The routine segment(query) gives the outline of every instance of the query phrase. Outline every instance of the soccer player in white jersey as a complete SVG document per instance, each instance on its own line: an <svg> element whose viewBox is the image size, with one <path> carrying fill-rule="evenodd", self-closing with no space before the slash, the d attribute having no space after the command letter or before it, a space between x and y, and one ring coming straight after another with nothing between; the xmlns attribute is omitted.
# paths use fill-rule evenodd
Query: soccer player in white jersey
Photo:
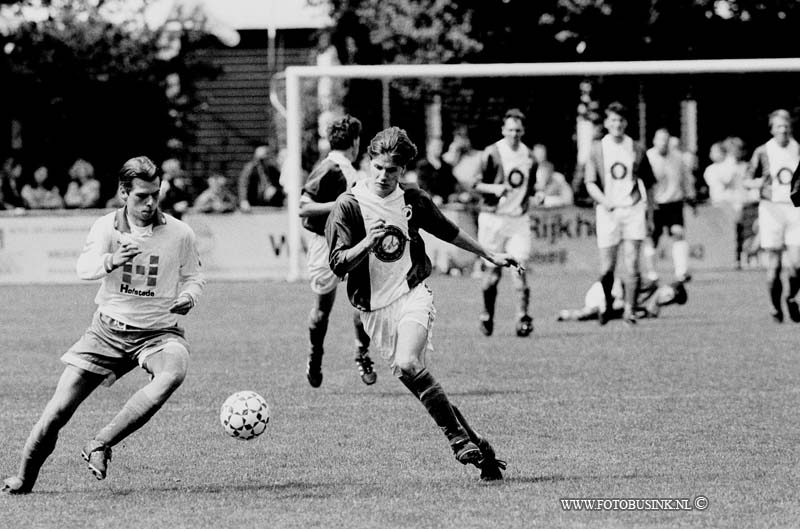
<svg viewBox="0 0 800 529"><path fill-rule="evenodd" d="M337 197L351 187L357 179L357 173L352 164L359 152L362 123L348 114L331 122L328 128L328 139L331 149L327 156L314 168L303 187L300 204L300 215L304 227L309 231L307 261L311 289L315 296L315 303L309 315L309 329L310 351L307 363L306 375L311 387L319 387L323 379L321 366L324 353L324 343L330 316L335 300L339 279L331 270L328 262L329 250L324 234L325 224ZM368 354L369 338L366 334L357 311L354 316L356 351L355 359L363 382L369 386L377 381L373 363Z"/></svg>
<svg viewBox="0 0 800 529"><path fill-rule="evenodd" d="M524 134L524 115L519 109L511 109L505 113L501 130L503 137L484 150L482 160L482 178L475 186L475 190L481 194L483 199L478 221L478 242L489 250L497 252L508 252L520 263L523 271L530 256L531 246L530 220L528 210L530 199L536 194L535 183L536 166L531 150L520 140ZM499 282L501 278L501 268L485 261L482 285L484 309L479 318L481 331L488 337L493 333L495 308ZM516 330L517 335L522 337L529 336L533 330L533 321L528 312L530 293L526 272L514 274L515 288L519 297Z"/></svg>
<svg viewBox="0 0 800 529"><path fill-rule="evenodd" d="M585 183L587 191L596 203L596 221L597 243L600 251L601 271L600 281L606 298L606 308L611 307L613 303L612 289L619 248L621 244L627 275L623 279L625 290L623 321L628 324L636 323L635 307L640 287L640 265L639 260L642 242L645 238L652 220L652 188L654 181L652 170L643 148L625 133L627 109L620 102L613 102L605 110L604 126L607 132L604 137L593 142L585 171ZM607 310L600 314L599 323L604 326L609 320L611 313Z"/></svg>
<svg viewBox="0 0 800 529"><path fill-rule="evenodd" d="M105 479L113 447L145 424L183 382L188 367L189 349L177 316L187 314L196 304L205 284L194 233L186 224L161 212L158 206L161 175L150 158L142 156L127 160L119 172L119 189L126 206L98 219L91 229L77 264L78 277L85 280L102 280L95 301L98 306L90 325L83 335L61 358L66 365L53 395L25 442L18 474L5 480L2 492L8 494L23 494L31 491L43 464L55 447L59 431L69 420L80 404L101 384L109 386L138 365L150 375L150 381L132 396L114 418L86 443L80 453L97 479Z"/></svg>
<svg viewBox="0 0 800 529"><path fill-rule="evenodd" d="M645 269L648 274L648 280L653 281L659 279L656 270L655 255L661 236L665 234L671 237L672 243L671 249L675 278L683 283L689 279L689 245L685 238L684 217L684 204L694 204L695 195L694 180L691 172L685 163L681 152L669 148L670 133L663 128L656 131L653 138L653 145L646 153L655 178L653 189L654 208L652 233L645 239L643 251Z"/></svg>
<svg viewBox="0 0 800 529"><path fill-rule="evenodd" d="M800 309L795 298L800 288L800 211L794 208L791 201L792 179L800 160L800 146L792 136L791 117L788 111L780 109L770 113L769 122L772 138L754 151L745 183L746 187L759 189L760 195L758 214L760 245L766 256L767 280L772 309L771 314L775 322L781 323L784 318L782 306L783 286L781 277L784 252L788 270L788 291L785 300L790 319L794 322L800 322Z"/></svg>
<svg viewBox="0 0 800 529"><path fill-rule="evenodd" d="M367 151L370 157L370 176L360 181L349 191L338 198L326 224L326 235L330 249L330 267L340 277L347 276L347 292L352 305L359 309L373 349L388 361L393 372L423 405L447 438L457 460L463 464L473 464L481 469L481 478L485 480L501 479L504 462L497 460L490 444L471 429L427 367L427 354L433 350L430 338L435 315L432 293L424 281L431 273L431 262L425 252L421 229L489 261L495 266L519 266L512 255L490 252L449 220L423 190L398 184L407 166L417 156L417 150L403 129L392 127L379 132L372 140Z"/></svg>

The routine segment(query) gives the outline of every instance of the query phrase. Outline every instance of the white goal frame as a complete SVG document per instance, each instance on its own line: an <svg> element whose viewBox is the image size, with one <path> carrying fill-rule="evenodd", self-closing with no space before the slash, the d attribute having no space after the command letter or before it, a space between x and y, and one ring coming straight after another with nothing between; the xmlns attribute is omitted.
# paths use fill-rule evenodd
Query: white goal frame
<svg viewBox="0 0 800 529"><path fill-rule="evenodd" d="M440 78L493 77L580 76L690 74L765 73L795 72L800 71L800 58L766 58L760 59L679 60L667 61L625 61L545 63L384 65L300 66L290 66L285 69L287 137L287 158L285 168L287 175L288 224L287 245L289 261L287 281L296 281L302 278L302 253L301 224L299 214L299 203L301 187L302 109L301 80L306 79L332 78L349 79Z"/></svg>

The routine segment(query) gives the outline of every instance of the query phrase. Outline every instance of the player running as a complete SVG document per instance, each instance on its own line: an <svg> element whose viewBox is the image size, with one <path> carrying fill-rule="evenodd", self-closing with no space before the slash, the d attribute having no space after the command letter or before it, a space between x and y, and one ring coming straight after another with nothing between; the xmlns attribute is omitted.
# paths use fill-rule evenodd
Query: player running
<svg viewBox="0 0 800 529"><path fill-rule="evenodd" d="M433 350L430 337L435 315L432 292L425 283L432 269L419 229L484 258L495 266L518 266L516 260L509 255L491 252L487 250L449 220L422 190L398 184L407 166L417 156L417 150L403 129L392 127L379 132L369 144L370 174L337 200L326 227L326 235L330 249L330 266L339 277L347 276L347 293L352 304L361 311L361 317L373 347L388 361L393 372L423 405L447 438L457 460L463 464L472 464L480 468L482 480L500 480L505 463L497 460L490 443L472 431L427 367L426 355Z"/></svg>
<svg viewBox="0 0 800 529"><path fill-rule="evenodd" d="M782 323L784 316L782 305L783 285L781 275L784 257L788 266L788 292L785 300L790 319L794 322L800 322L800 311L796 297L800 287L800 211L792 207L791 196L793 175L798 167L800 159L800 145L792 136L791 117L788 111L779 108L769 115L769 124L772 138L754 151L745 183L746 188L759 189L760 197L758 216L760 245L766 255L767 281L769 294L772 306L771 315L775 322Z"/></svg>
<svg viewBox="0 0 800 529"><path fill-rule="evenodd" d="M482 179L475 186L475 190L483 195L482 208L478 218L478 241L486 248L495 252L509 252L524 270L531 251L530 219L528 213L529 199L535 195L536 167L531 151L521 140L524 133L524 115L519 109L511 109L505 113L501 130L503 138L484 149L482 160ZM484 262L482 288L484 309L479 318L480 328L484 335L489 336L493 334L496 298L501 277L501 267ZM517 316L516 334L521 337L529 336L533 330L533 318L528 314L530 294L526 272L514 274L515 288L519 297Z"/></svg>
<svg viewBox="0 0 800 529"><path fill-rule="evenodd" d="M81 454L96 479L105 479L113 447L148 422L184 380L188 368L189 346L176 316L188 313L196 304L205 284L194 233L186 224L161 212L158 207L161 176L153 162L144 156L130 159L122 167L119 174L119 193L126 203L124 207L97 220L92 227L77 264L77 273L82 280L103 280L95 300L98 306L90 326L83 335L61 358L66 365L51 399L31 431L23 449L21 464L16 475L5 480L2 492L8 494L24 494L32 490L42 465L55 448L59 431L70 419L80 404L101 384L109 386L138 365L151 375L150 382L134 394L112 420L84 445Z"/></svg>
<svg viewBox="0 0 800 529"><path fill-rule="evenodd" d="M306 375L311 386L315 388L320 386L323 380L322 365L325 338L340 279L332 272L328 263L329 250L324 234L326 221L337 197L351 187L357 179L357 173L351 162L358 156L362 126L358 119L347 114L331 123L328 129L328 140L332 150L311 172L302 190L300 205L300 215L304 227L309 231L307 261L311 289L315 296L315 303L308 317L310 350L307 364ZM368 354L369 338L356 310L354 317L356 352L356 361L362 381L368 385L375 384L377 376L373 369L373 362Z"/></svg>

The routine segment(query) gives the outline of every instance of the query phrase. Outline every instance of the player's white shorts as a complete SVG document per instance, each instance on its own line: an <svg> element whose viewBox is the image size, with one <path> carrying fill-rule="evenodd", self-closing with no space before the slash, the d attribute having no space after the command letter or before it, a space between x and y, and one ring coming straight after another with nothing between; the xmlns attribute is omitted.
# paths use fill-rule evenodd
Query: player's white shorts
<svg viewBox="0 0 800 529"><path fill-rule="evenodd" d="M530 229L530 217L526 214L515 216L499 215L489 212L480 212L478 219L478 242L491 252L507 252L523 264L530 259L532 237Z"/></svg>
<svg viewBox="0 0 800 529"><path fill-rule="evenodd" d="M785 246L800 246L800 209L796 208L790 203L780 203L763 200L759 203L758 210L759 236L760 246L765 249L781 249Z"/></svg>
<svg viewBox="0 0 800 529"><path fill-rule="evenodd" d="M311 290L317 294L326 294L336 289L340 280L333 272L330 268L329 259L329 249L326 238L320 235L309 232L307 254L307 267L309 275Z"/></svg>
<svg viewBox="0 0 800 529"><path fill-rule="evenodd" d="M370 349L379 352L382 357L388 361L393 373L398 377L401 373L395 363L395 351L397 336L397 331L400 325L407 322L414 322L428 330L426 347L421 351L419 360L423 367L427 366L426 354L433 351L431 339L436 312L433 302L433 294L427 286L423 283L418 285L387 306L373 311L361 311L361 318L366 332L370 338Z"/></svg>
<svg viewBox="0 0 800 529"><path fill-rule="evenodd" d="M602 205L596 205L596 222L597 244L598 248L606 248L618 245L623 240L643 241L647 234L646 217L646 206L644 201L640 201L632 206L617 207L610 211Z"/></svg>

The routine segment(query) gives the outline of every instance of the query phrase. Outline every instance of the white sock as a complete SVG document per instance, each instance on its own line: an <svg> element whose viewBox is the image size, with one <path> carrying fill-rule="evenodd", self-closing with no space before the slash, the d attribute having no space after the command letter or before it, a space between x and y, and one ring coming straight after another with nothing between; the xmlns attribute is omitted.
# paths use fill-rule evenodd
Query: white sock
<svg viewBox="0 0 800 529"><path fill-rule="evenodd" d="M683 240L679 240L674 242L672 247L673 261L676 278L682 278L688 274L689 254L689 245L687 241Z"/></svg>

